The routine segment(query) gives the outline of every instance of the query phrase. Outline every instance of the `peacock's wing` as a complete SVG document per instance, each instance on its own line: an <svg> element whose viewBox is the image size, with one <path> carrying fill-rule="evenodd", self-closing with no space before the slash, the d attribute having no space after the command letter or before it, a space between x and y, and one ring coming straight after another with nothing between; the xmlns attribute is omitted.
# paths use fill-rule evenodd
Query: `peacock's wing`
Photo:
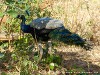
<svg viewBox="0 0 100 75"><path fill-rule="evenodd" d="M44 29L42 28L49 29L54 29L59 27L63 27L63 22L59 20L47 17L43 17L45 18L39 18L35 19L29 24L30 26L35 28L38 29Z"/></svg>

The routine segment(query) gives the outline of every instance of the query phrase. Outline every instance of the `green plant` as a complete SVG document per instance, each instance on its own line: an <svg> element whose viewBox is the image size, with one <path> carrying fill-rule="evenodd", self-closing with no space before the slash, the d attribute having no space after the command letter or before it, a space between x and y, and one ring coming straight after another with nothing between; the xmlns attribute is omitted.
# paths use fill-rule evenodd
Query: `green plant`
<svg viewBox="0 0 100 75"><path fill-rule="evenodd" d="M50 56L49 54L44 55L44 56L38 65L37 63L36 63L38 59L38 52L34 51L33 53L34 46L34 42L31 36L27 34L23 34L20 30L20 21L16 19L16 16L19 14L23 14L25 15L27 19L27 23L28 23L33 19L39 17L52 17L60 19L64 21L64 25L73 32L76 32L80 35L85 35L81 37L85 37L89 39L90 39L91 36L95 36L95 35L99 30L99 25L98 27L100 21L98 16L99 12L98 7L99 9L99 0L92 0L88 1L82 0L54 0L56 1L51 3L54 3L52 7L48 7L43 9L42 10L39 6L40 3L41 5L44 0L1 0L0 5L0 18L2 18L2 19L6 16L7 16L7 20L3 24L0 20L0 32L2 28L2 30L7 33L7 37L14 33L17 33L19 38L17 40L7 41L0 41L0 67L2 62L2 64L6 63L8 65L4 65L3 68L4 69L11 70L13 69L18 72L22 75L31 75L32 73L32 71L41 69L41 63L43 68L43 69L47 66L49 66L49 69L54 70L55 68L59 68L62 61L62 58L58 55L54 54ZM77 66L73 66L75 67L71 70L68 70L68 72L76 72L77 70L82 72L83 71L84 73L84 69ZM53 46L58 46L58 45L62 46L62 44L54 43L53 42ZM2 72L1 75L7 75L7 73L6 72ZM7 51L10 50L13 49L12 53ZM47 52L45 48L44 49L45 54ZM85 74L78 74L81 75L87 75ZM92 31L96 30L95 31L95 32ZM8 47L11 46L11 48ZM88 66L89 68L89 63ZM95 39L97 39L96 37Z"/></svg>

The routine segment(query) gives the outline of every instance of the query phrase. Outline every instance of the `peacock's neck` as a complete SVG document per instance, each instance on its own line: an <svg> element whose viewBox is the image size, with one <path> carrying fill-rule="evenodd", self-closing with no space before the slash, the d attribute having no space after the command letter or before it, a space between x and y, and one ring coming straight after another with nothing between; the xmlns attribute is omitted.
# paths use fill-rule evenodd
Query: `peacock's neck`
<svg viewBox="0 0 100 75"><path fill-rule="evenodd" d="M21 30L25 33L30 33L31 32L31 28L30 25L26 25L25 22L25 20L22 20L21 25Z"/></svg>
<svg viewBox="0 0 100 75"><path fill-rule="evenodd" d="M22 19L21 25L27 25L25 23L26 19Z"/></svg>

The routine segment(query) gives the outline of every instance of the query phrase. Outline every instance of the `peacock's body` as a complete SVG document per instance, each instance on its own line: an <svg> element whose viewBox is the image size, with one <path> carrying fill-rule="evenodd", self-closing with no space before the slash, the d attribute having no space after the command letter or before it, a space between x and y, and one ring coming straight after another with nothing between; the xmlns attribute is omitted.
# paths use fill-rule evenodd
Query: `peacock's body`
<svg viewBox="0 0 100 75"><path fill-rule="evenodd" d="M86 43L79 35L71 33L69 30L65 29L65 28L62 21L55 19L47 17L34 19L29 25L26 25L25 22L26 20L24 15L19 15L16 17L22 20L21 25L21 30L25 33L30 33L32 35L35 40L36 38L38 42L39 40L43 41L47 41L51 39L54 40L60 41L64 43L69 44L69 43L72 44L79 45L84 48L87 49L91 48L87 46L89 45L86 45Z"/></svg>

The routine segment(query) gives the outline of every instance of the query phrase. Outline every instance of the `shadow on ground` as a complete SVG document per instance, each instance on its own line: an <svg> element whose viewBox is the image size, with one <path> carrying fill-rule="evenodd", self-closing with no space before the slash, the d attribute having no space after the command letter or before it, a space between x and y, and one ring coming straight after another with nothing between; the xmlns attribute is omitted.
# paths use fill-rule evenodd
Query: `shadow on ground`
<svg viewBox="0 0 100 75"><path fill-rule="evenodd" d="M63 67L67 69L69 71L73 70L74 71L86 72L90 72L95 73L96 72L100 73L100 66L95 65L91 62L93 61L88 61L88 59L85 60L82 55L80 55L76 52L57 52L57 54L59 54L63 59L62 63L62 67Z"/></svg>

